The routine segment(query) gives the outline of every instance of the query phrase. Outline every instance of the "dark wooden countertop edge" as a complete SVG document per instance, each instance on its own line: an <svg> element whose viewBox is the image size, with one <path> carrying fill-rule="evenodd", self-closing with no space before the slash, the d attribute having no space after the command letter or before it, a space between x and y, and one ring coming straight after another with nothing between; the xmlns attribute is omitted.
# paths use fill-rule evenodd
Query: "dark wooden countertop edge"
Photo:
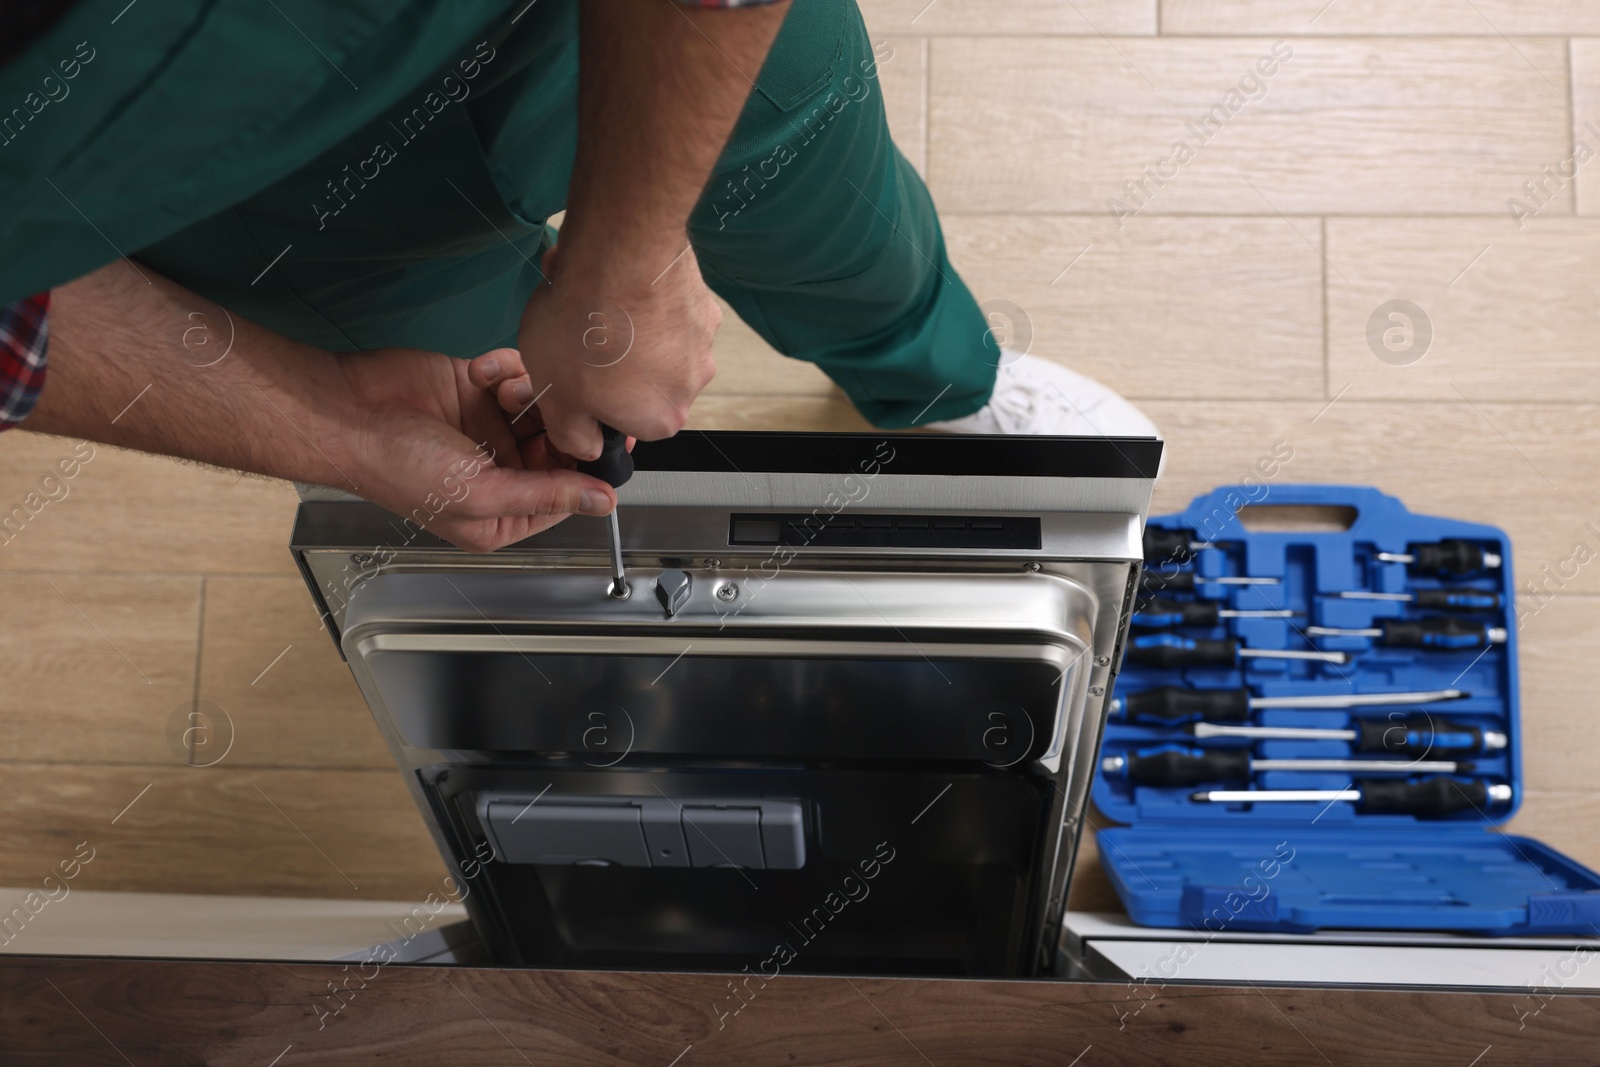
<svg viewBox="0 0 1600 1067"><path fill-rule="evenodd" d="M1526 992L1185 984L862 978L529 970L483 968L0 956L0 1061L9 1067L220 1064L268 1067L372 1062L394 1067L644 1064L665 1067L774 1064L1058 1065L1151 1067L1206 1064L1473 1065L1600 1063L1600 996L1543 987Z"/></svg>

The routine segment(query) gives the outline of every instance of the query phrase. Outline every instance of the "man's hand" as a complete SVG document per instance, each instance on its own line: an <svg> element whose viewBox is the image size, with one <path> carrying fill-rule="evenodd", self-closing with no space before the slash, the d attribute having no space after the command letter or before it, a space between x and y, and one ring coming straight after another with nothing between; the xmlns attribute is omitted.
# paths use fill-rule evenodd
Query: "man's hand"
<svg viewBox="0 0 1600 1067"><path fill-rule="evenodd" d="M669 436L684 426L690 404L714 373L709 344L720 319L689 248L686 226L787 12L787 3L727 10L689 8L666 0L580 0L579 136L559 254L545 272L554 284L540 286L529 302L518 339L537 393L550 386L538 403L557 449L587 460L602 449L597 419L645 440Z"/></svg>
<svg viewBox="0 0 1600 1067"><path fill-rule="evenodd" d="M340 488L372 501L471 551L489 551L547 528L571 513L606 515L616 503L612 487L572 469L573 460L551 448L534 408L515 394L527 376L516 350L496 350L467 363L433 352L399 349L335 356L239 318L145 268L140 275L120 261L52 292L50 378L27 427L271 476Z"/></svg>
<svg viewBox="0 0 1600 1067"><path fill-rule="evenodd" d="M526 380L519 353L513 349L494 350L467 363L429 351L388 349L336 356L360 415L345 445L365 497L469 551L486 552L526 538L575 513L603 516L615 506L614 492L601 481L574 471L571 458L554 450L531 403L517 403L515 381Z"/></svg>
<svg viewBox="0 0 1600 1067"><path fill-rule="evenodd" d="M711 344L722 314L702 279L686 240L681 257L651 283L634 270L607 270L603 264L570 263L552 248L542 263L553 284L539 286L523 314L519 336L532 374L520 396L542 394L538 406L552 442L563 451L590 459L600 453L597 419L636 437L652 440L672 436L685 426L689 406L715 373Z"/></svg>

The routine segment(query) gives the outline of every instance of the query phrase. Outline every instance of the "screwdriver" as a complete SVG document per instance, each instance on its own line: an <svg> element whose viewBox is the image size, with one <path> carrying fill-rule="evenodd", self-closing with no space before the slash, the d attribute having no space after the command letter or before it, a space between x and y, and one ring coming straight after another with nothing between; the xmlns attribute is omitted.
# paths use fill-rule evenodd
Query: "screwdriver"
<svg viewBox="0 0 1600 1067"><path fill-rule="evenodd" d="M1272 790L1204 791L1193 793L1191 800L1215 803L1302 802L1353 802L1359 814L1401 814L1424 818L1441 818L1467 810L1480 810L1488 805L1510 802L1513 788L1506 784L1491 784L1480 781L1462 782L1452 778L1438 777L1412 783L1377 779L1357 780L1353 788L1338 790Z"/></svg>
<svg viewBox="0 0 1600 1067"><path fill-rule="evenodd" d="M1214 626L1220 619L1239 618L1287 618L1297 614L1291 610L1237 610L1221 609L1215 601L1181 601L1168 598L1151 597L1137 604L1130 620L1134 627L1157 628L1176 626Z"/></svg>
<svg viewBox="0 0 1600 1067"><path fill-rule="evenodd" d="M1168 750L1141 756L1108 756L1101 760L1101 769L1108 774L1124 774L1129 781L1142 785L1161 787L1190 787L1213 782L1249 781L1251 774L1267 772L1411 774L1418 773L1472 773L1474 764L1464 761L1437 760L1431 761L1335 759L1257 759L1246 749L1213 749L1199 754L1175 750Z"/></svg>
<svg viewBox="0 0 1600 1067"><path fill-rule="evenodd" d="M1185 560L1192 551L1212 549L1218 547L1212 543L1190 539L1194 536L1193 531L1146 526L1143 536L1143 556L1148 560L1171 558L1175 560Z"/></svg>
<svg viewBox="0 0 1600 1067"><path fill-rule="evenodd" d="M1353 728L1345 729L1219 725L1203 722L1192 724L1187 730L1195 739L1234 738L1264 740L1341 741L1351 743L1355 752L1418 756L1434 755L1449 756L1469 755L1504 750L1509 740L1505 733L1421 715L1400 719L1361 719L1352 721Z"/></svg>
<svg viewBox="0 0 1600 1067"><path fill-rule="evenodd" d="M1446 539L1434 544L1411 544L1408 553L1377 552L1374 558L1386 562L1396 562L1415 566L1419 570L1444 573L1462 574L1484 569L1501 567L1501 556L1486 550L1480 545L1460 539Z"/></svg>
<svg viewBox="0 0 1600 1067"><path fill-rule="evenodd" d="M634 472L633 458L626 447L626 436L601 422L600 427L603 441L601 454L596 460L579 462L576 467L580 472L601 479L616 489L626 483ZM608 595L615 599L626 600L632 593L626 580L622 557L620 528L617 507L608 515L612 574L612 581L608 589Z"/></svg>
<svg viewBox="0 0 1600 1067"><path fill-rule="evenodd" d="M1198 584L1235 585L1280 585L1280 579L1263 577L1199 577L1191 571L1179 571L1167 576L1146 569L1141 576L1141 590L1146 593L1154 593L1166 591L1177 592L1195 592Z"/></svg>
<svg viewBox="0 0 1600 1067"><path fill-rule="evenodd" d="M1360 591L1340 591L1335 596L1345 599L1400 602L1410 603L1420 608L1466 611L1499 609L1502 605L1502 599L1498 594L1469 588L1442 588L1419 590L1413 593L1395 593Z"/></svg>
<svg viewBox="0 0 1600 1067"><path fill-rule="evenodd" d="M1168 634L1137 635L1130 641L1127 656L1135 663L1156 667L1173 668L1208 666L1238 666L1242 659L1253 658L1308 660L1340 664L1348 662L1348 653L1338 652L1258 649L1245 648L1239 641L1231 639L1211 640L1192 639Z"/></svg>
<svg viewBox="0 0 1600 1067"><path fill-rule="evenodd" d="M1381 646L1425 648L1451 650L1479 648L1489 644L1504 644L1508 636L1506 628L1484 626L1446 617L1434 617L1415 620L1381 619L1376 627L1355 629L1308 626L1305 631L1308 636L1336 636L1372 638Z"/></svg>
<svg viewBox="0 0 1600 1067"><path fill-rule="evenodd" d="M1427 703L1461 699L1469 694L1457 689L1369 694L1344 694L1276 697L1253 697L1246 688L1228 689L1196 689L1168 685L1133 693L1112 700L1112 713L1125 712L1128 719L1147 718L1177 721L1196 715L1227 721L1240 721L1248 718L1251 711L1282 708L1303 709L1333 709Z"/></svg>

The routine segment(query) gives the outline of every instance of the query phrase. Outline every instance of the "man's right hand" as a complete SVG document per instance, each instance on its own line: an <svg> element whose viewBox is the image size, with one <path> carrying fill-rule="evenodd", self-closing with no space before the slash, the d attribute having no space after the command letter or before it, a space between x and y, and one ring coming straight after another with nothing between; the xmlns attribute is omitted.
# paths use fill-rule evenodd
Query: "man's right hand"
<svg viewBox="0 0 1600 1067"><path fill-rule="evenodd" d="M502 385L502 403L535 400L552 443L558 451L587 460L600 456L599 420L642 440L670 437L686 425L690 405L715 374L711 345L722 314L702 279L693 253L685 242L680 256L661 265L642 259L629 264L606 264L577 251L545 253L543 267L550 284L542 284L525 306L518 343L528 372L527 379Z"/></svg>

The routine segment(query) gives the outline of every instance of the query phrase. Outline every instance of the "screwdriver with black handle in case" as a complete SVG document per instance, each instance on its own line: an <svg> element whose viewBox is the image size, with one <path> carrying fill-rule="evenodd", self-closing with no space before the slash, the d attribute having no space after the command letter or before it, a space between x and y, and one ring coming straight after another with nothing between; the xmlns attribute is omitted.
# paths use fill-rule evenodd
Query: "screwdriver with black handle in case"
<svg viewBox="0 0 1600 1067"><path fill-rule="evenodd" d="M1419 571L1447 574L1466 574L1485 569L1499 568L1502 561L1500 555L1472 542L1460 539L1446 539L1435 543L1421 543L1408 545L1408 553L1377 552L1373 555L1378 561L1404 563Z"/></svg>
<svg viewBox="0 0 1600 1067"><path fill-rule="evenodd" d="M1407 593L1396 593L1365 591L1342 591L1333 595L1343 599L1381 601L1408 603L1419 608L1460 611L1498 610L1504 602L1498 594L1470 588L1423 589Z"/></svg>
<svg viewBox="0 0 1600 1067"><path fill-rule="evenodd" d="M1141 589L1145 594L1165 592L1195 592L1198 585L1280 585L1280 579L1273 577L1226 576L1212 577L1200 577L1191 571L1176 571L1170 574L1164 574L1147 568L1141 574Z"/></svg>
<svg viewBox="0 0 1600 1067"><path fill-rule="evenodd" d="M1196 535L1191 531L1152 526L1147 526L1143 534L1143 552L1146 560L1169 559L1184 560L1194 551L1216 549L1217 545L1213 543L1194 539Z"/></svg>
<svg viewBox="0 0 1600 1067"><path fill-rule="evenodd" d="M1357 814L1386 814L1409 815L1422 819L1437 819L1468 811L1482 812L1487 807L1509 802L1514 794L1511 785L1478 781L1463 782L1453 778L1437 777L1416 782L1390 781L1375 779L1358 779L1352 788L1339 790L1217 790L1196 792L1190 797L1193 801L1215 803L1308 802L1331 804L1337 802L1355 803Z"/></svg>
<svg viewBox="0 0 1600 1067"><path fill-rule="evenodd" d="M1308 626L1304 632L1309 636L1360 637L1374 639L1379 646L1420 648L1447 651L1481 648L1488 645L1505 643L1509 634L1505 628L1488 626L1447 617L1432 617L1416 620L1382 619L1372 628L1345 628Z"/></svg>
<svg viewBox="0 0 1600 1067"><path fill-rule="evenodd" d="M1258 759L1247 749L1212 749L1199 753L1170 749L1145 755L1115 755L1102 758L1101 767L1106 774L1122 774L1134 784L1158 787L1190 787L1217 782L1248 782L1252 774L1270 772L1382 774L1452 773L1471 774L1475 765L1466 761L1438 760L1427 761L1302 758Z"/></svg>
<svg viewBox="0 0 1600 1067"><path fill-rule="evenodd" d="M1246 648L1239 641L1231 639L1208 640L1183 637L1169 634L1136 635L1128 644L1127 657L1130 661L1147 666L1174 669L1210 666L1238 666L1244 659L1255 658L1316 661L1340 664L1348 662L1348 654L1340 652L1262 649Z"/></svg>
<svg viewBox="0 0 1600 1067"><path fill-rule="evenodd" d="M1367 694L1337 694L1270 697L1255 697L1246 689L1198 689L1168 685L1132 693L1113 699L1112 714L1123 713L1130 719L1144 718L1179 721L1198 715L1225 721L1243 721L1254 710L1279 709L1343 709L1361 707L1418 704L1461 699L1469 695L1458 689Z"/></svg>
<svg viewBox="0 0 1600 1067"><path fill-rule="evenodd" d="M1247 610L1223 609L1214 601L1183 601L1167 598L1151 597L1137 602L1130 620L1132 626L1143 628L1163 628L1177 626L1216 626L1221 619L1246 618L1292 618L1296 613L1289 609Z"/></svg>
<svg viewBox="0 0 1600 1067"><path fill-rule="evenodd" d="M1498 752L1508 747L1508 735L1503 732L1436 718L1425 714L1398 718L1352 720L1352 728L1315 728L1272 726L1248 726L1202 722L1191 724L1185 732L1200 740L1219 738L1260 740L1337 741L1350 743L1357 753L1421 756L1460 756Z"/></svg>

